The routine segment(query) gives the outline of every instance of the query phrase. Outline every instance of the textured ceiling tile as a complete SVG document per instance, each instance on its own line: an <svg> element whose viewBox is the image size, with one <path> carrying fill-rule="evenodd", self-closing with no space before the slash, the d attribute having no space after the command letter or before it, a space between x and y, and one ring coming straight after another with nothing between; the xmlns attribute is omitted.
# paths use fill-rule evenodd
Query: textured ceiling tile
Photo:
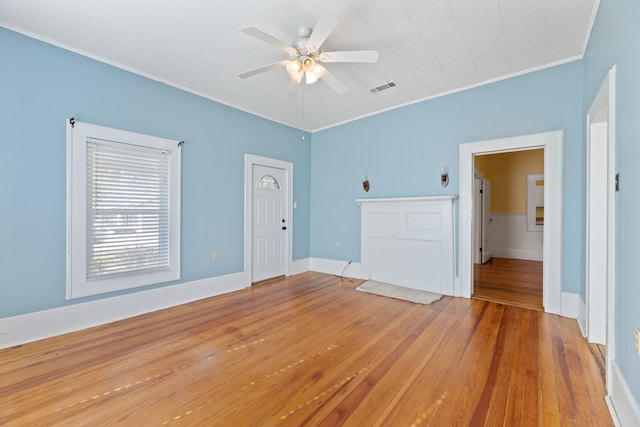
<svg viewBox="0 0 640 427"><path fill-rule="evenodd" d="M506 35L513 35L524 32L533 27L545 26L547 19L547 8L545 4L534 8L528 8L525 12L515 15L503 20L503 27Z"/></svg>
<svg viewBox="0 0 640 427"><path fill-rule="evenodd" d="M395 2L384 2L379 5L365 14L361 16L365 23L368 25L377 33L383 32L387 29L407 20L406 16L400 7Z"/></svg>
<svg viewBox="0 0 640 427"><path fill-rule="evenodd" d="M450 5L457 17L461 17L469 14L477 12L486 7L491 5L497 7L497 0L449 0Z"/></svg>
<svg viewBox="0 0 640 427"><path fill-rule="evenodd" d="M454 40L462 39L463 37L459 29L457 22L453 21L444 26L441 27L434 31L426 32L419 32L427 45L432 49L437 49L450 43Z"/></svg>
<svg viewBox="0 0 640 427"><path fill-rule="evenodd" d="M411 17L432 7L437 4L441 0L396 0L401 9L403 10L407 17Z"/></svg>
<svg viewBox="0 0 640 427"><path fill-rule="evenodd" d="M530 9L536 8L542 6L546 7L548 0L500 0L498 1L501 12L502 19L508 19L513 16L518 15Z"/></svg>
<svg viewBox="0 0 640 427"><path fill-rule="evenodd" d="M488 26L500 28L501 22L500 11L497 4L492 2L477 10L461 16L457 16L457 21L463 34L472 34L479 28Z"/></svg>
<svg viewBox="0 0 640 427"><path fill-rule="evenodd" d="M472 51L481 49L487 46L500 45L504 46L504 32L501 25L491 25L478 28L475 32L463 34L468 47Z"/></svg>
<svg viewBox="0 0 640 427"><path fill-rule="evenodd" d="M446 1L439 1L429 8L411 17L410 20L418 32L423 33L433 32L445 25L448 25L455 22L455 16L449 5Z"/></svg>
<svg viewBox="0 0 640 427"><path fill-rule="evenodd" d="M460 37L460 38L448 40L447 42L432 50L433 54L440 60L445 60L449 58L454 58L462 56L466 57L470 57L470 53L468 47L464 38Z"/></svg>

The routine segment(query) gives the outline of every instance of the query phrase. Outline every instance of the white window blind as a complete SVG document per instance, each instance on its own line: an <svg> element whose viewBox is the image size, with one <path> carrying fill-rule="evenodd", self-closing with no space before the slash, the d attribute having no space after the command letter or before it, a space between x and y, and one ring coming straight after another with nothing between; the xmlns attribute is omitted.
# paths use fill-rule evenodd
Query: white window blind
<svg viewBox="0 0 640 427"><path fill-rule="evenodd" d="M75 121L69 121L67 128L68 184L67 197L67 299L77 298L177 280L181 278L181 224L181 142Z"/></svg>
<svg viewBox="0 0 640 427"><path fill-rule="evenodd" d="M86 275L88 280L107 276L169 268L169 179L170 153L164 150L88 138L87 143L87 249Z"/></svg>

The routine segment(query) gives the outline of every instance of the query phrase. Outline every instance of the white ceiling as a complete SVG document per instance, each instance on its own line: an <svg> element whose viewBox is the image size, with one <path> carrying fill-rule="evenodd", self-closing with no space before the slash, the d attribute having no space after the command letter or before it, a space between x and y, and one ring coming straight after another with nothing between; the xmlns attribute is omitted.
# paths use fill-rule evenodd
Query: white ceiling
<svg viewBox="0 0 640 427"><path fill-rule="evenodd" d="M400 106L530 71L582 58L600 0L153 0L0 0L0 25L263 117L304 130L314 131ZM242 27L254 26L288 43L294 40L298 25L314 26L320 16L327 13L339 18L339 24L324 44L321 50L379 50L380 60L374 64L330 63L325 66L349 87L349 93L339 96L323 81L304 86L294 102L284 100L289 78L284 69L277 69L246 79L239 79L238 73L287 58L286 53L241 32ZM372 94L369 89L393 80L397 87Z"/></svg>

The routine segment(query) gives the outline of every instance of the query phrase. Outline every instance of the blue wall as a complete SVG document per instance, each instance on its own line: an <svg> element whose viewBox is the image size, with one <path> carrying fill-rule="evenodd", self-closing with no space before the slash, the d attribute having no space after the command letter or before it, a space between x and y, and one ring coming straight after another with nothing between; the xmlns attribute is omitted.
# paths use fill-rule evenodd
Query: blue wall
<svg viewBox="0 0 640 427"><path fill-rule="evenodd" d="M89 300L65 301L66 187L66 119L72 117L82 121L179 140L187 141L183 149L182 238L182 282L243 271L244 243L244 153L250 153L294 162L294 200L298 203L294 215L294 260L309 257L310 159L309 136L303 140L301 131L253 116L168 86L0 28L0 132L3 147L0 159L0 318ZM213 249L220 255L215 263L211 259Z"/></svg>
<svg viewBox="0 0 640 427"><path fill-rule="evenodd" d="M585 57L584 101L583 114L587 112L609 69L616 64L616 169L621 175L621 191L616 194L616 222L615 273L616 277L615 314L615 358L621 372L625 378L636 403L640 405L640 358L634 352L634 328L640 327L640 261L640 223L638 219L640 208L640 200L636 185L640 186L640 86L640 27L637 22L640 17L640 1L609 1L605 0L601 3Z"/></svg>
<svg viewBox="0 0 640 427"><path fill-rule="evenodd" d="M358 198L453 194L459 194L459 144L463 143L556 130L565 130L564 190L564 218L563 287L566 292L581 293L584 289L584 188L585 158L582 110L582 61L578 61L409 106L315 133L312 140L311 189L312 194L311 225L311 257L360 261L360 207L353 201ZM440 169L443 165L449 168L450 182L447 188L440 186ZM371 184L371 189L367 194L362 190L361 179L366 174ZM335 248L335 240L341 240L341 247Z"/></svg>

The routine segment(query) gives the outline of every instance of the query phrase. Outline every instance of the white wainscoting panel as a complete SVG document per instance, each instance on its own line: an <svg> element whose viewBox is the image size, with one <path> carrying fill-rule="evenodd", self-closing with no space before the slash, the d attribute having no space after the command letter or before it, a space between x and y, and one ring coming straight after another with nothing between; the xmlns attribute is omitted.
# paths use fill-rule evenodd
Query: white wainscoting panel
<svg viewBox="0 0 640 427"><path fill-rule="evenodd" d="M421 197L373 199L360 199L356 200L361 206L361 273L365 278L411 288L449 295L454 295L455 258L454 251L454 202L457 196Z"/></svg>
<svg viewBox="0 0 640 427"><path fill-rule="evenodd" d="M543 235L542 231L527 231L527 219L526 214L496 213L492 213L491 216L492 221L491 226L492 252L493 256L501 258L508 258L539 261L543 261Z"/></svg>

